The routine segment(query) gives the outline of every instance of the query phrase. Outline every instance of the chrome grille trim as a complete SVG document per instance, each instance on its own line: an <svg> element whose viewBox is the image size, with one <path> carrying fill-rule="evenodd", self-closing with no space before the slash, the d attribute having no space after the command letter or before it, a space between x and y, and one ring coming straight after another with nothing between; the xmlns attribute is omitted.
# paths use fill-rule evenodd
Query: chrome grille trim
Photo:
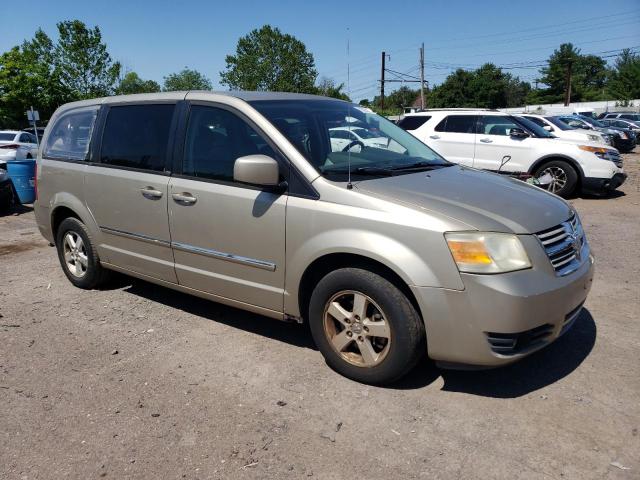
<svg viewBox="0 0 640 480"><path fill-rule="evenodd" d="M585 238L583 229L576 214L572 214L568 220L560 224L537 233L536 235L546 253L553 268L558 276L568 275L580 267L587 258L581 258L582 251L585 244Z"/></svg>

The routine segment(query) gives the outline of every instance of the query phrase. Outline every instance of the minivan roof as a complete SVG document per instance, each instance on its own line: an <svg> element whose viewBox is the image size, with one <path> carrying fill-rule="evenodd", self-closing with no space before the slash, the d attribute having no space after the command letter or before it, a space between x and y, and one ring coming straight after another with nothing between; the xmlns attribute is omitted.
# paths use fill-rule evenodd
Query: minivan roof
<svg viewBox="0 0 640 480"><path fill-rule="evenodd" d="M192 90L188 91L163 92L112 96L79 101L66 104L65 108L79 107L104 104L119 103L134 103L139 101L162 100L184 100L189 93L196 93L199 95L210 95L214 101L216 97L223 96L234 97L248 102L262 100L324 100L343 101L338 99L316 95L286 92L226 91L211 91Z"/></svg>

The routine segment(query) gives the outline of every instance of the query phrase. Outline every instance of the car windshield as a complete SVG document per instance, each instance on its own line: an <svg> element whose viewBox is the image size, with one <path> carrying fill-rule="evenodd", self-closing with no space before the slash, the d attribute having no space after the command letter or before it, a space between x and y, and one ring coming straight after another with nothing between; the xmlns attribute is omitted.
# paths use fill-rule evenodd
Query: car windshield
<svg viewBox="0 0 640 480"><path fill-rule="evenodd" d="M575 129L577 128L570 126L559 119L558 118L549 116L550 117L544 117L544 118L555 126L564 131L571 130L577 130Z"/></svg>
<svg viewBox="0 0 640 480"><path fill-rule="evenodd" d="M579 119L584 121L595 127L600 128L605 128L606 126L600 122L590 117L588 117L580 115Z"/></svg>
<svg viewBox="0 0 640 480"><path fill-rule="evenodd" d="M4 133L0 133L0 141L13 141L16 135L15 133L6 133L2 132Z"/></svg>
<svg viewBox="0 0 640 480"><path fill-rule="evenodd" d="M512 118L534 134L536 137L547 138L557 138L553 134L549 132L535 123L526 118L522 117L512 117Z"/></svg>
<svg viewBox="0 0 640 480"><path fill-rule="evenodd" d="M264 116L284 135L319 173L333 180L345 181L350 168L353 176L380 176L410 173L419 169L441 168L452 165L412 135L388 120L363 107L338 100L299 100L257 100L249 103ZM385 140L368 143L335 132L351 130L363 140L373 138Z"/></svg>

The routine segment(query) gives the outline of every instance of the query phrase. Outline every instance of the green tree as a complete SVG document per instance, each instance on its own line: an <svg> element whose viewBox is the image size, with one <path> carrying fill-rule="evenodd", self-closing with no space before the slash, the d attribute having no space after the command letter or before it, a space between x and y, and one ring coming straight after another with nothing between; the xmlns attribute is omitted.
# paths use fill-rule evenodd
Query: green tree
<svg viewBox="0 0 640 480"><path fill-rule="evenodd" d="M76 98L89 98L108 95L112 93L117 83L120 71L120 66L119 62L113 62L102 39L99 27L89 28L82 22L78 20L71 20L58 23L59 39L55 47L53 60L57 74L63 86Z"/></svg>
<svg viewBox="0 0 640 480"><path fill-rule="evenodd" d="M624 49L621 53L615 60L614 67L610 74L610 78L607 87L609 94L616 100L621 100L623 105L627 105L629 100L640 98L640 55L632 53L630 49Z"/></svg>
<svg viewBox="0 0 640 480"><path fill-rule="evenodd" d="M165 77L164 78L164 91L202 90L212 90L212 85L210 80L204 75L196 70L185 68L183 70L177 73L173 73Z"/></svg>
<svg viewBox="0 0 640 480"><path fill-rule="evenodd" d="M322 77L319 82L317 88L316 94L339 99L347 101L351 101L350 100L349 96L343 91L344 83L338 84L332 79L326 77Z"/></svg>
<svg viewBox="0 0 640 480"><path fill-rule="evenodd" d="M39 110L42 119L48 118L59 105L68 101L73 98L70 93L60 81L58 73L54 67L54 47L53 43L46 33L39 29L33 39L11 49L0 56L0 124L6 128L21 128L26 126L26 120L25 111L32 106Z"/></svg>
<svg viewBox="0 0 640 480"><path fill-rule="evenodd" d="M564 101L567 73L569 66L571 66L572 77L571 82L571 101L583 101L598 100L604 98L605 87L607 78L607 66L605 61L600 57L593 55L582 55L579 50L570 43L560 45L549 58L547 66L540 69L540 81L548 87L531 92L529 99L530 103L556 103Z"/></svg>
<svg viewBox="0 0 640 480"><path fill-rule="evenodd" d="M116 95L159 92L161 89L159 84L152 80L144 80L140 78L136 72L128 72L121 80L115 91Z"/></svg>
<svg viewBox="0 0 640 480"><path fill-rule="evenodd" d="M400 113L404 107L412 105L416 99L420 92L404 85L386 95L384 101L384 113L393 114ZM380 96L375 96L373 100L373 105L378 111L381 106L381 100Z"/></svg>
<svg viewBox="0 0 640 480"><path fill-rule="evenodd" d="M267 25L253 31L238 40L235 55L226 55L226 70L220 73L222 84L226 85L231 89L269 91L279 91L309 93L315 93L316 89L314 85L317 75L313 56L302 42L289 34L284 34L277 28Z"/></svg>

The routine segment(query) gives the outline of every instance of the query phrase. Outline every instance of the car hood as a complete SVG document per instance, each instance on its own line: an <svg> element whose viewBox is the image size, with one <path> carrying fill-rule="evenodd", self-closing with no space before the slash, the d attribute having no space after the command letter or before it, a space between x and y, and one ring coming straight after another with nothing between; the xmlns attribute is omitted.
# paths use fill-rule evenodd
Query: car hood
<svg viewBox="0 0 640 480"><path fill-rule="evenodd" d="M554 226L568 219L571 211L570 206L560 198L541 189L503 175L490 173L456 165L431 171L360 181L353 186L359 191L376 197L401 203L417 209L435 212L460 221L478 230L524 234L534 233Z"/></svg>

